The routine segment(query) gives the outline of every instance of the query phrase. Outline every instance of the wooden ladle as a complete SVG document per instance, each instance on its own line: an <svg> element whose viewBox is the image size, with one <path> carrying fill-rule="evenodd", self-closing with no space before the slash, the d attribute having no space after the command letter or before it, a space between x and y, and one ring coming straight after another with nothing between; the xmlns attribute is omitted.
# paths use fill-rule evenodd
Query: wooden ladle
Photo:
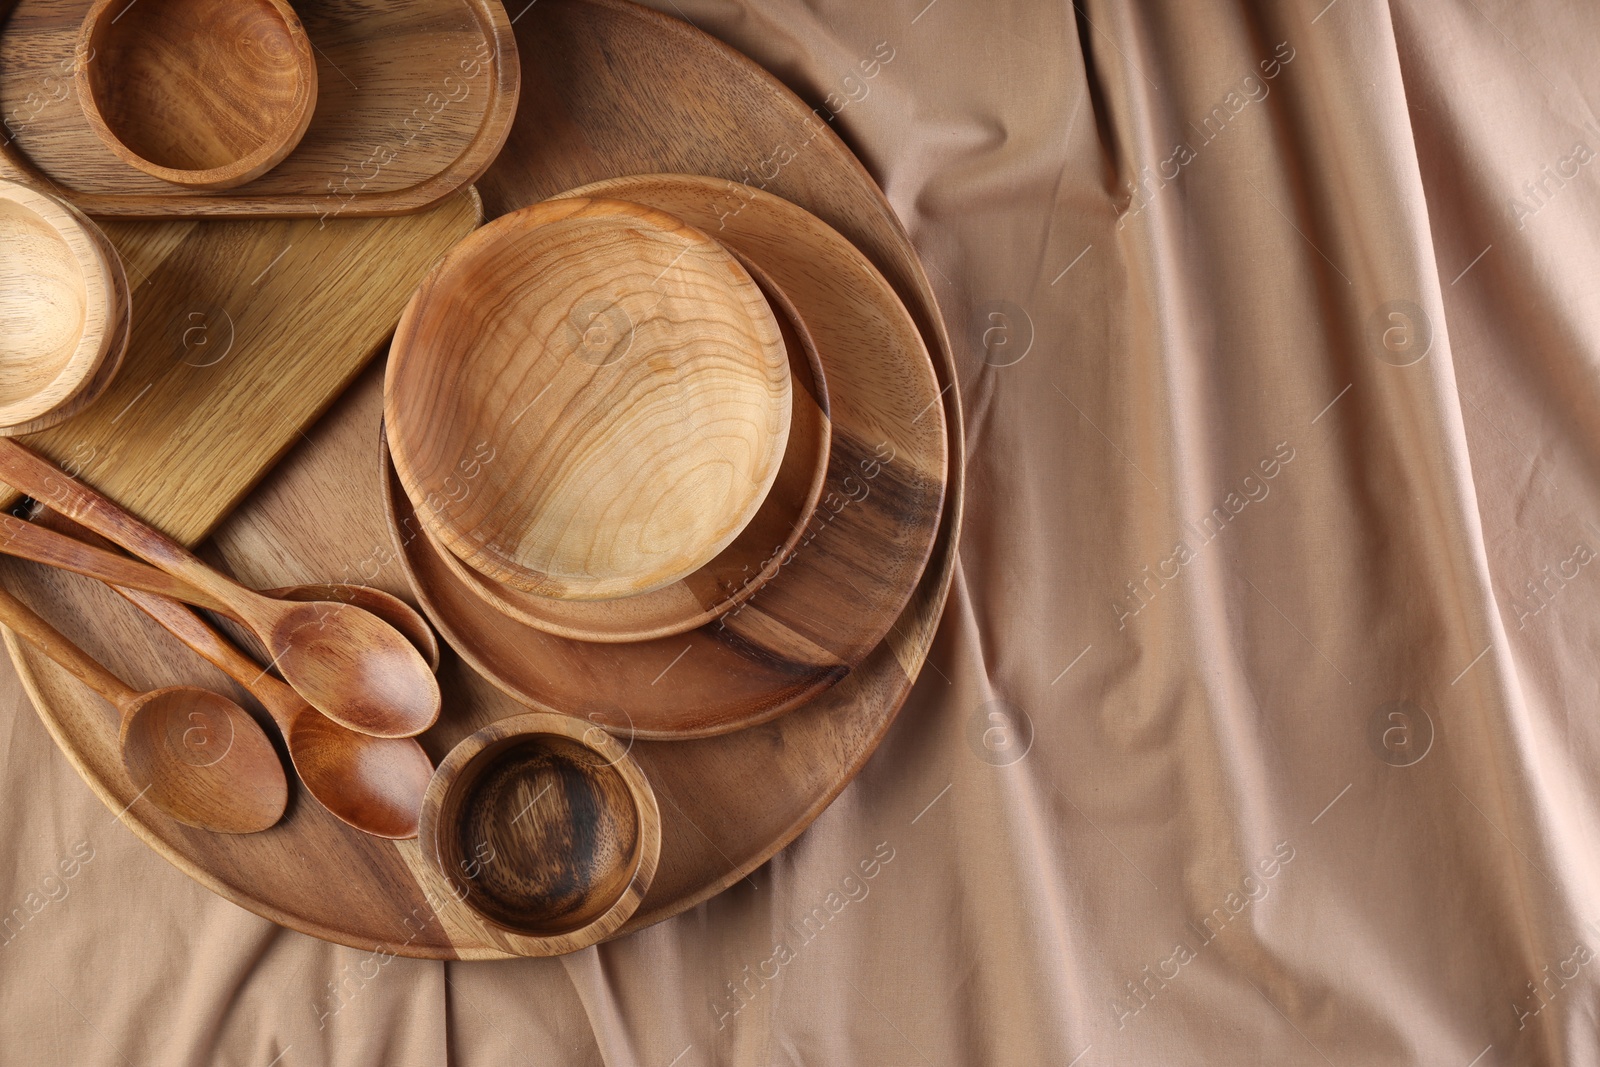
<svg viewBox="0 0 1600 1067"><path fill-rule="evenodd" d="M0 588L0 621L114 705L120 713L119 747L123 764L134 784L141 784L155 806L178 821L201 829L238 834L263 831L280 821L288 800L287 782L280 759L257 722L237 704L218 694L192 686L174 686L139 694L5 590Z"/></svg>
<svg viewBox="0 0 1600 1067"><path fill-rule="evenodd" d="M149 592L235 618L229 606L156 568L36 523L0 512L0 553L85 575L112 585ZM424 657L432 671L438 671L440 653L437 639L427 621L410 605L389 593L367 586L333 583L297 585L261 591L265 596L281 600L345 604L368 611L400 631Z"/></svg>
<svg viewBox="0 0 1600 1067"><path fill-rule="evenodd" d="M287 682L314 707L354 730L380 737L408 737L423 732L437 720L442 705L439 687L423 656L395 629L371 613L343 603L278 601L249 589L212 569L191 552L11 439L0 439L0 478L215 599L259 637Z"/></svg>
<svg viewBox="0 0 1600 1067"><path fill-rule="evenodd" d="M336 817L361 831L381 838L402 839L416 837L422 800L434 768L421 746L412 738L379 738L355 732L318 712L287 685L267 673L182 604L157 594L118 587L117 591L255 696L281 729L292 762L307 790Z"/></svg>

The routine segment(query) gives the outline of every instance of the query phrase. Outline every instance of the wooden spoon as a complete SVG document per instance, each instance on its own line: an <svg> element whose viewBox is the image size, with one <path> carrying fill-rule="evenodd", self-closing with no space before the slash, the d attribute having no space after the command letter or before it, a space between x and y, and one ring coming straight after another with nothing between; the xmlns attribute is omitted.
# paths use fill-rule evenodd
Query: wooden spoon
<svg viewBox="0 0 1600 1067"><path fill-rule="evenodd" d="M78 573L114 585L153 593L237 619L227 604L154 567L33 522L0 512L0 553ZM261 591L264 596L282 600L346 604L372 613L405 635L436 673L440 660L438 640L423 616L401 599L383 591L366 586L333 583L297 585Z"/></svg>
<svg viewBox="0 0 1600 1067"><path fill-rule="evenodd" d="M381 838L402 839L416 837L423 796L434 769L422 747L412 738L379 738L355 732L318 712L286 684L267 673L182 604L163 596L121 587L114 588L179 639L252 693L277 723L286 742L292 762L307 790L336 817L361 831Z"/></svg>
<svg viewBox="0 0 1600 1067"><path fill-rule="evenodd" d="M123 764L134 784L142 784L155 805L176 820L201 829L236 834L259 832L276 824L285 812L288 793L283 767L259 724L237 704L218 694L192 686L173 686L142 693L136 692L4 589L0 589L0 621L114 705L120 713L119 745Z"/></svg>
<svg viewBox="0 0 1600 1067"><path fill-rule="evenodd" d="M0 478L222 603L261 639L286 681L317 709L354 730L382 737L415 736L438 719L441 705L440 689L424 658L400 633L371 613L342 603L281 601L259 594L220 574L184 548L11 439L0 439Z"/></svg>

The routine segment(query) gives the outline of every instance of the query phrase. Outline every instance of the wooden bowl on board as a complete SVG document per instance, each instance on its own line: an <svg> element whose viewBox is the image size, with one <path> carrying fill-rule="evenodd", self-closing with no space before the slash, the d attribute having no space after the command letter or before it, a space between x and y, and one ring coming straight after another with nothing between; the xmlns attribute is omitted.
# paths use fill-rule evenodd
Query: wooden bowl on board
<svg viewBox="0 0 1600 1067"><path fill-rule="evenodd" d="M652 787L625 747L602 729L565 716L533 712L499 720L462 740L438 766L423 799L419 841L454 898L466 904L477 916L506 934L509 947L526 955L553 955L574 951L610 937L633 914L654 877L661 848L660 814Z"/></svg>
<svg viewBox="0 0 1600 1067"><path fill-rule="evenodd" d="M590 601L636 595L671 585L715 558L755 515L777 475L791 424L791 380L779 328L757 284L729 253L703 233L656 209L618 201L572 199L538 204L500 217L455 246L418 288L397 326L385 377L385 422L397 473L422 522L449 551L492 580L541 596Z"/></svg>
<svg viewBox="0 0 1600 1067"><path fill-rule="evenodd" d="M759 265L734 253L761 288L776 316L790 364L792 404L788 442L776 479L755 516L728 547L705 566L669 586L634 596L595 601L563 600L526 593L482 575L437 545L440 560L461 583L498 611L544 632L576 640L605 643L636 642L677 635L710 623L747 601L779 568L805 532L824 490L831 442L825 374L814 343L791 300Z"/></svg>
<svg viewBox="0 0 1600 1067"><path fill-rule="evenodd" d="M131 323L131 301L121 259L98 227L66 203L26 186L0 179L0 435L31 433L62 422L99 396L115 376L127 347Z"/></svg>
<svg viewBox="0 0 1600 1067"><path fill-rule="evenodd" d="M82 22L76 61L76 89L88 125L112 153L132 167L169 182L198 189L228 189L247 183L275 166L297 146L310 123L319 89L312 45L290 3L279 0L95 0Z"/></svg>

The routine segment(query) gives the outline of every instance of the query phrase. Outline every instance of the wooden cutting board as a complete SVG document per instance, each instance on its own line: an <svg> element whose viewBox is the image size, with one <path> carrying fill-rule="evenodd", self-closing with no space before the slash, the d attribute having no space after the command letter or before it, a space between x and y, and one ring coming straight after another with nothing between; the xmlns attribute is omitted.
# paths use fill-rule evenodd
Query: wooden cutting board
<svg viewBox="0 0 1600 1067"><path fill-rule="evenodd" d="M481 201L470 187L422 214L397 218L295 221L238 219L197 222L101 222L123 259L132 293L133 317L129 350L115 382L103 396L65 423L22 439L180 541L196 544L236 505L385 344L414 288L441 254L481 222ZM17 499L6 489L0 507Z"/></svg>
<svg viewBox="0 0 1600 1067"><path fill-rule="evenodd" d="M418 211L474 181L498 152L517 107L519 72L510 21L500 0L298 0L295 9L316 52L319 92L311 124L293 152L269 172L243 186L218 192L188 190L142 173L119 160L96 138L76 98L73 75L79 28L92 0L0 0L0 176L48 188L91 215L170 218L223 216L349 218Z"/></svg>
<svg viewBox="0 0 1600 1067"><path fill-rule="evenodd" d="M934 298L906 235L865 170L805 104L750 61L681 22L618 0L540 0L515 23L525 79L540 86L509 147L486 178L496 213L585 182L628 173L687 169L735 179L780 143L805 145L769 188L818 214L857 244L889 279L921 328L943 385L950 458L944 517L927 571L889 638L840 684L805 706L766 724L719 737L679 742L634 742L632 748L655 788L664 819L659 873L625 933L682 912L744 878L807 827L858 772L887 730L926 658L953 572L963 489L961 422L951 353ZM123 822L177 866L225 897L286 926L363 949L434 958L492 958L506 954L496 937L441 897L414 843L379 842L350 831L301 795L280 827L248 838L223 838L180 826L140 801L122 814ZM212 547L245 582L263 586L311 580L363 581L406 593L382 513L379 473L380 378L375 367L219 530ZM187 680L239 693L116 599L84 580L0 561L4 583L136 686ZM116 811L138 794L119 769L111 712L72 679L8 637L7 642L43 721L88 783ZM440 675L447 708L439 724L420 739L435 760L479 725L523 709L449 655Z"/></svg>

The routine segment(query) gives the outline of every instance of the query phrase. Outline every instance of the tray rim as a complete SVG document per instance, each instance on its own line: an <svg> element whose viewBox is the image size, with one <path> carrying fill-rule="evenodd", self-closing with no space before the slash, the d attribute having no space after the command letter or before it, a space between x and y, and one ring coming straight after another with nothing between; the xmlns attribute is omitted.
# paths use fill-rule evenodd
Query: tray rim
<svg viewBox="0 0 1600 1067"><path fill-rule="evenodd" d="M359 193L337 212L326 213L326 196L297 194L248 194L254 181L230 190L210 192L181 191L170 194L79 192L38 166L16 147L14 138L0 142L0 177L47 188L86 214L99 218L146 219L259 218L263 219L384 217L419 212L440 202L454 192L477 181L493 163L509 137L520 97L521 67L511 21L501 0L458 0L476 15L483 37L494 46L494 76L489 105L473 139L447 167L406 188L371 194ZM18 6L25 0L0 0L0 37Z"/></svg>
<svg viewBox="0 0 1600 1067"><path fill-rule="evenodd" d="M908 232L875 179L852 149L828 126L825 133L839 148L845 163L874 195L881 209L880 218L906 255L904 266L911 291L900 291L888 270L866 249L861 250L891 280L929 346L936 375L942 380L948 450L945 500L928 567L898 621L915 614L911 635L895 629L879 648L896 658L904 678L897 695L885 703L881 724L832 788L821 793L771 844L695 891L646 911L643 906L614 937L622 937L700 905L762 867L803 833L860 773L894 723L912 691L936 639L955 574L963 522L966 462L964 418L960 403L959 376L942 311ZM334 943L366 951L374 946L359 937L295 915L237 891L161 842L123 811L117 817L158 854L215 894L278 925ZM582 0L587 3L654 20L665 32L702 37L707 47L729 55L770 91L809 111L809 105L763 66L723 41L673 17L627 0ZM51 721L37 711L42 704L36 678L13 633L3 630L5 644L35 710L78 773L109 808L117 807L102 784L87 774L75 751L64 746ZM451 944L446 952L411 943L383 947L394 955L435 960L509 959L517 956L484 944ZM398 851L403 843L389 843Z"/></svg>

